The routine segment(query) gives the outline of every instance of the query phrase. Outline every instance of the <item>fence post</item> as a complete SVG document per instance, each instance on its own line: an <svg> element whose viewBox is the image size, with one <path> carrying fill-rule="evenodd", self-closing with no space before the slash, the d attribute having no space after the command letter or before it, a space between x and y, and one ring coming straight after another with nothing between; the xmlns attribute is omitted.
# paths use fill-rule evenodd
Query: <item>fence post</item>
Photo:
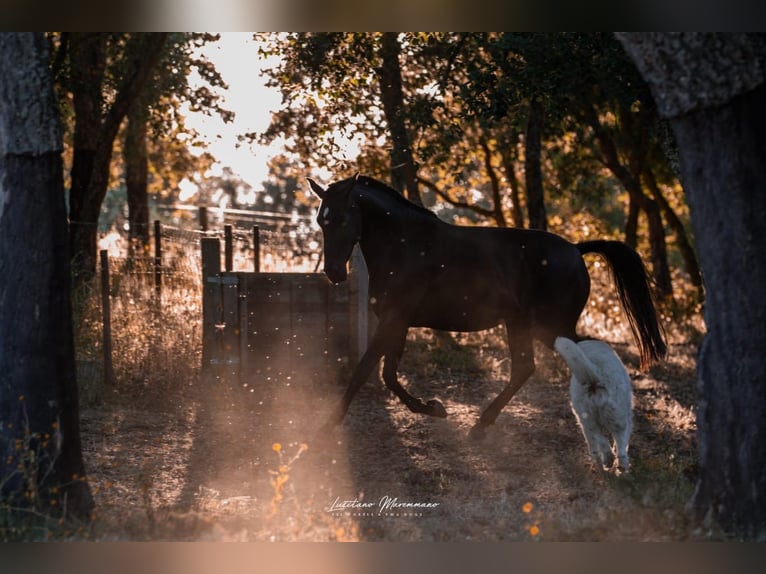
<svg viewBox="0 0 766 574"><path fill-rule="evenodd" d="M240 344L239 355L240 359L239 368L240 383L242 383L248 367L248 357L249 347L248 340L249 336L248 315L248 300L246 296L240 296L239 299L239 338Z"/></svg>
<svg viewBox="0 0 766 574"><path fill-rule="evenodd" d="M101 280L103 335L103 350L104 384L112 387L114 383L114 373L112 359L111 317L110 304L109 270L108 255L107 250L100 250Z"/></svg>
<svg viewBox="0 0 766 574"><path fill-rule="evenodd" d="M203 297L203 330L202 334L203 342L202 370L203 376L209 372L212 362L215 342L216 326L220 324L222 319L222 295L220 285L207 279L220 277L221 268L220 263L220 242L218 238L201 238L201 245Z"/></svg>
<svg viewBox="0 0 766 574"><path fill-rule="evenodd" d="M154 220L154 236L155 250L154 267L155 291L158 298L161 296L161 288L162 280L161 269L162 261L161 238L161 225L159 220Z"/></svg>
<svg viewBox="0 0 766 574"><path fill-rule="evenodd" d="M354 285L357 303L356 308L356 342L357 360L361 358L367 348L368 344L370 324L369 319L369 300L368 273L366 263L358 245L352 250L351 263L351 267L354 277Z"/></svg>
<svg viewBox="0 0 766 574"><path fill-rule="evenodd" d="M225 265L225 271L233 271L233 246L232 225L228 224L224 226Z"/></svg>
<svg viewBox="0 0 766 574"><path fill-rule="evenodd" d="M253 240L254 262L254 272L260 272L260 237L259 228L257 225L253 227Z"/></svg>
<svg viewBox="0 0 766 574"><path fill-rule="evenodd" d="M200 206L198 209L198 213L199 223L200 227L203 232L208 232L208 225L207 208L204 206Z"/></svg>

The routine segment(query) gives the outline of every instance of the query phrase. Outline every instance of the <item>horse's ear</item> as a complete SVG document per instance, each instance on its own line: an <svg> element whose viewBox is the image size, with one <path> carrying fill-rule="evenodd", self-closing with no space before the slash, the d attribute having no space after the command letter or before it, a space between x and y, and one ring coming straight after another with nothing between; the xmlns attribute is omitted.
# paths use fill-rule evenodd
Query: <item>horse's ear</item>
<svg viewBox="0 0 766 574"><path fill-rule="evenodd" d="M360 174L357 172L349 181L348 187L346 192L346 201L348 207L353 203L353 196L352 192L355 185L357 184Z"/></svg>
<svg viewBox="0 0 766 574"><path fill-rule="evenodd" d="M307 178L311 189L320 199L324 199L325 190L318 184L310 178Z"/></svg>

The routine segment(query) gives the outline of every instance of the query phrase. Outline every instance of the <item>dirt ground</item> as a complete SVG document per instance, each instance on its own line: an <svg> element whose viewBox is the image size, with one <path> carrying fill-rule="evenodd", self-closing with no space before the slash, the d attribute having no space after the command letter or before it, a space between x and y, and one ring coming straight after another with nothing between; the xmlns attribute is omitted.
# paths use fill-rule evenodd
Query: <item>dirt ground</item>
<svg viewBox="0 0 766 574"><path fill-rule="evenodd" d="M468 431L482 410L503 387L511 370L501 330L482 334L437 335L429 330L411 331L400 371L401 380L416 397L441 399L449 414L445 420L412 414L378 381L369 381L356 396L345 421L322 446L315 437L346 385L328 373L284 375L230 380L224 375L205 381L178 381L178 392L161 400L150 392L138 404L83 411L82 432L87 469L98 507L94 537L103 540L392 541L681 540L705 538L709 534L692 524L685 507L693 491L695 470L694 368L697 349L693 343L673 344L668 361L640 374L633 346L614 344L632 376L635 400L634 432L630 450L632 471L622 477L592 470L583 439L568 403L568 371L562 359L542 346L536 349L538 370L506 408L481 443L469 439Z"/></svg>

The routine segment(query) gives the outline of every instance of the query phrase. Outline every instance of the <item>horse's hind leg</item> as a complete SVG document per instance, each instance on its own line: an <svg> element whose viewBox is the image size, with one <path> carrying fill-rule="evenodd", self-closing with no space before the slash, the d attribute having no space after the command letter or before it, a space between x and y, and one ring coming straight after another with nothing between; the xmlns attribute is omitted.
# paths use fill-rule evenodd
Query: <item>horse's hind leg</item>
<svg viewBox="0 0 766 574"><path fill-rule="evenodd" d="M510 380L501 392L484 411L469 433L472 439L482 439L486 431L486 427L493 424L501 411L531 375L535 369L533 345L531 333L528 329L521 329L516 325L507 324L508 337L512 360Z"/></svg>
<svg viewBox="0 0 766 574"><path fill-rule="evenodd" d="M435 399L432 399L425 403L420 399L415 398L404 389L398 381L397 373L398 363L403 351L405 343L407 328L405 327L397 343L392 345L385 353L383 372L383 380L386 385L408 408L412 412L443 418L447 416L446 410L441 402Z"/></svg>

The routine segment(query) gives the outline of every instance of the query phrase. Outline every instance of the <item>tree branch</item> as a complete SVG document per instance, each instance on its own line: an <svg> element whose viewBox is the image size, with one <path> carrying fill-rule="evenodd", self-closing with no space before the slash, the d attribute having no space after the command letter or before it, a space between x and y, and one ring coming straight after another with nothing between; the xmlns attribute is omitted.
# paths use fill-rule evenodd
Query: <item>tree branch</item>
<svg viewBox="0 0 766 574"><path fill-rule="evenodd" d="M447 193L443 191L434 183L420 176L417 177L418 182L435 193L439 197L446 202L455 207L472 211L487 218L494 218L494 211L482 207L477 205L454 199Z"/></svg>

